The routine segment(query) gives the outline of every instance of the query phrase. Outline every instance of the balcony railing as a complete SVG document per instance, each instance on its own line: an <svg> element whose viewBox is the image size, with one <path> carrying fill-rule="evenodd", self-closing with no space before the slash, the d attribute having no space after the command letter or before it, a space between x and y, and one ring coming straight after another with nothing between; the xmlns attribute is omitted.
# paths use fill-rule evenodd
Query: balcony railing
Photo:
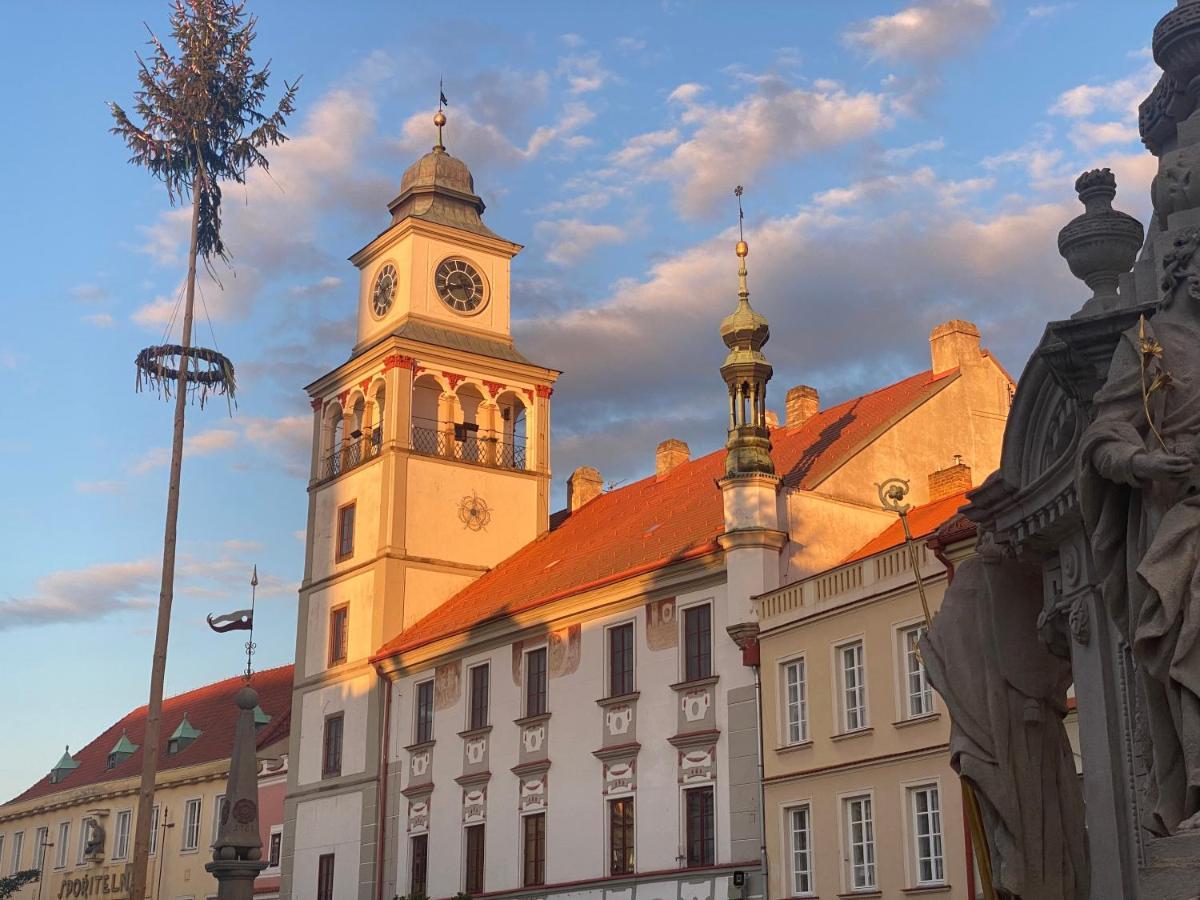
<svg viewBox="0 0 1200 900"><path fill-rule="evenodd" d="M502 442L499 438L478 437L470 433L459 440L453 433L433 428L412 426L412 450L416 453L487 466L522 470L526 469L526 450L524 446Z"/></svg>
<svg viewBox="0 0 1200 900"><path fill-rule="evenodd" d="M376 426L369 432L345 444L321 460L319 479L324 480L335 478L379 454L382 443L382 426Z"/></svg>

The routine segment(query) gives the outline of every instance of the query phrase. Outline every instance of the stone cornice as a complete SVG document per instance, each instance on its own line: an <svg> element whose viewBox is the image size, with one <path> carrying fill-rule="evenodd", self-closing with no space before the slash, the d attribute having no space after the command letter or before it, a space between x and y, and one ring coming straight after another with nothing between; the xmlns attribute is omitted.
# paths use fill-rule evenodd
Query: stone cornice
<svg viewBox="0 0 1200 900"><path fill-rule="evenodd" d="M548 758L520 764L511 768L511 772L519 777L545 773L551 767L551 762Z"/></svg>
<svg viewBox="0 0 1200 900"><path fill-rule="evenodd" d="M710 746L716 744L722 732L718 729L710 729L704 731L690 732L674 735L667 739L670 744L680 750L684 750Z"/></svg>
<svg viewBox="0 0 1200 900"><path fill-rule="evenodd" d="M615 759L623 759L632 756L637 756L642 745L638 742L634 741L623 744L605 747L592 751L593 756L602 761L609 761Z"/></svg>
<svg viewBox="0 0 1200 900"><path fill-rule="evenodd" d="M411 233L441 239L462 247L467 247L512 258L523 249L522 245L498 237L492 238L473 232L442 225L411 216L398 223L392 225L348 258L351 263L360 268L382 252Z"/></svg>
<svg viewBox="0 0 1200 900"><path fill-rule="evenodd" d="M761 548L779 551L787 544L789 538L787 532L762 528L740 529L722 534L717 537L718 542L725 551L746 548Z"/></svg>

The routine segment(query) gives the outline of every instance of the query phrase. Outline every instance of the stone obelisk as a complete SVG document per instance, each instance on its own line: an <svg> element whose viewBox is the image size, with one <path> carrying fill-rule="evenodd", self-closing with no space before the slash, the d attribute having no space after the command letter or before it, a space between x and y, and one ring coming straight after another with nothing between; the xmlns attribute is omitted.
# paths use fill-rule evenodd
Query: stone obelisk
<svg viewBox="0 0 1200 900"><path fill-rule="evenodd" d="M218 835L213 847L213 860L204 867L218 880L218 900L253 900L254 880L268 864L262 858L262 841L260 836L257 783L256 732L254 713L259 697L248 683L236 696L235 702L239 710L225 801L221 811Z"/></svg>

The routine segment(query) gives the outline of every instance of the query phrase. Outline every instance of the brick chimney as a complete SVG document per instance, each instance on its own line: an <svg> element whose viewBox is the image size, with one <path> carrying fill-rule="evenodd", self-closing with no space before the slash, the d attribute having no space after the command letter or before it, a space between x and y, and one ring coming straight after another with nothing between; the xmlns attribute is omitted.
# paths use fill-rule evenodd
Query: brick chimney
<svg viewBox="0 0 1200 900"><path fill-rule="evenodd" d="M690 448L686 442L676 439L669 439L660 443L656 450L656 474L659 479L663 478L679 465L688 462L690 458Z"/></svg>
<svg viewBox="0 0 1200 900"><path fill-rule="evenodd" d="M788 428L796 428L802 425L820 411L820 405L819 394L816 388L805 385L800 385L789 389L786 395L786 419L785 423Z"/></svg>
<svg viewBox="0 0 1200 900"><path fill-rule="evenodd" d="M601 494L603 490L603 479L599 471L594 468L584 466L576 469L568 479L567 484L568 507L572 513Z"/></svg>
<svg viewBox="0 0 1200 900"><path fill-rule="evenodd" d="M967 490L972 487L972 469L962 462L961 456L956 456L954 465L931 473L928 477L928 483L930 502L934 502Z"/></svg>
<svg viewBox="0 0 1200 900"><path fill-rule="evenodd" d="M958 367L976 364L982 359L980 333L973 323L963 320L952 320L935 327L931 332L930 340L933 375L937 376Z"/></svg>

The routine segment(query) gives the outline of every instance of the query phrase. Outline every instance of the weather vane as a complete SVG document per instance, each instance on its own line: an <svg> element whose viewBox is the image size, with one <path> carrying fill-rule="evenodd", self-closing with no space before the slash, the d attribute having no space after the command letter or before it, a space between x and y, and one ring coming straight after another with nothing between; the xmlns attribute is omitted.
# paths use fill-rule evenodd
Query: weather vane
<svg viewBox="0 0 1200 900"><path fill-rule="evenodd" d="M744 192L743 185L736 185L734 192L737 199L739 216L739 241L744 241L743 226L744 214L742 206L741 198Z"/></svg>
<svg viewBox="0 0 1200 900"><path fill-rule="evenodd" d="M254 612L256 601L256 589L258 584L257 569L255 564L250 582L252 593L250 609L235 611L231 613L217 616L207 615L208 626L216 633L225 633L237 630L246 630L250 632L249 637L245 644L246 656L246 666L244 677L248 682L252 674L252 657L256 649L256 645L253 639Z"/></svg>
<svg viewBox="0 0 1200 900"><path fill-rule="evenodd" d="M438 110L434 117L434 123L438 129L438 137L437 150L444 150L442 130L447 120L442 108L449 105L446 97L444 93L444 86L443 79L439 78L439 97Z"/></svg>

